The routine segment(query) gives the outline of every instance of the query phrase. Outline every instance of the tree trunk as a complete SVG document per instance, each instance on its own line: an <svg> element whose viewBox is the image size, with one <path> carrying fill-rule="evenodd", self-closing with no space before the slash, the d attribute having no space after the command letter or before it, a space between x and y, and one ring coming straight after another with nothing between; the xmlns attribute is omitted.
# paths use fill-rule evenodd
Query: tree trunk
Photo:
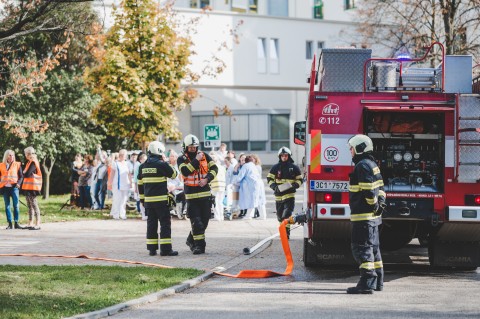
<svg viewBox="0 0 480 319"><path fill-rule="evenodd" d="M50 162L50 166L47 166L46 160L47 162L47 157L45 157L42 162L42 166L45 173L44 180L43 197L41 198L46 199L50 198L49 197L50 180L51 172L52 172L55 161L55 159L51 159Z"/></svg>

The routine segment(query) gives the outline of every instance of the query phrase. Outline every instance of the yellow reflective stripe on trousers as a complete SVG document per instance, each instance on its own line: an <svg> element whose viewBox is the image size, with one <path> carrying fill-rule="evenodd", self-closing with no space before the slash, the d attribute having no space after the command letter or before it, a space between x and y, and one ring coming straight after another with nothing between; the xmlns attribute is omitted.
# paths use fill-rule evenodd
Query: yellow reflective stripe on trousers
<svg viewBox="0 0 480 319"><path fill-rule="evenodd" d="M211 192L210 191L206 191L206 192L195 193L189 194L185 194L187 200L191 199L195 199L200 198L209 197L211 196Z"/></svg>
<svg viewBox="0 0 480 319"><path fill-rule="evenodd" d="M374 213L365 213L363 214L351 214L350 219L353 222L358 221L362 221L371 220L381 217L379 216L375 216Z"/></svg>
<svg viewBox="0 0 480 319"><path fill-rule="evenodd" d="M295 194L296 193L288 193L290 194L286 194L282 196L275 196L275 201L281 201L285 200L289 198L294 198Z"/></svg>
<svg viewBox="0 0 480 319"><path fill-rule="evenodd" d="M374 262L365 262L361 264L360 264L359 268L362 269L373 270L374 268Z"/></svg>
<svg viewBox="0 0 480 319"><path fill-rule="evenodd" d="M158 238L156 239L148 239L146 240L147 244L158 244Z"/></svg>
<svg viewBox="0 0 480 319"><path fill-rule="evenodd" d="M167 181L166 177L143 177L142 180L144 184L151 183L156 183L165 182Z"/></svg>
<svg viewBox="0 0 480 319"><path fill-rule="evenodd" d="M375 269L382 268L383 268L383 262L381 261L378 261L374 262L374 267Z"/></svg>
<svg viewBox="0 0 480 319"><path fill-rule="evenodd" d="M145 199L145 198L144 194L140 194L139 197L139 199Z"/></svg>
<svg viewBox="0 0 480 319"><path fill-rule="evenodd" d="M205 234L200 234L198 235L193 235L193 239L196 240L204 240L205 238Z"/></svg>
<svg viewBox="0 0 480 319"><path fill-rule="evenodd" d="M160 244L171 244L172 242L171 238L161 238L160 240Z"/></svg>
<svg viewBox="0 0 480 319"><path fill-rule="evenodd" d="M163 195L161 196L147 196L144 198L145 202L149 202L148 203L152 202L156 202L167 201L168 197L167 195Z"/></svg>

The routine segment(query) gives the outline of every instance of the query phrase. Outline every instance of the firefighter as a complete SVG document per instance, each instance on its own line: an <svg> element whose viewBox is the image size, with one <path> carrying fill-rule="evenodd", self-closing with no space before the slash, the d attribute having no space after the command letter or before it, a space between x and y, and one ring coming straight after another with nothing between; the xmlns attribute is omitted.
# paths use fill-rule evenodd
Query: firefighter
<svg viewBox="0 0 480 319"><path fill-rule="evenodd" d="M290 149L284 146L279 149L278 154L279 162L272 167L267 177L267 181L269 186L274 192L276 204L276 210L277 220L281 223L284 219L288 219L292 214L294 210L296 189L300 187L303 181L303 178L299 167L294 163ZM287 225L287 236L290 237L290 225Z"/></svg>
<svg viewBox="0 0 480 319"><path fill-rule="evenodd" d="M180 172L184 177L184 190L187 203L187 215L190 219L191 227L191 231L187 239L186 243L194 254L201 254L205 253L206 242L205 239L205 231L211 216L212 196L209 184L216 176L218 171L218 167L209 155L199 151L199 141L196 136L189 134L184 138L183 145L183 154L179 157L177 161Z"/></svg>
<svg viewBox="0 0 480 319"><path fill-rule="evenodd" d="M172 250L171 229L171 218L168 206L168 201L167 178L176 178L177 172L172 166L165 162L163 156L165 149L164 144L158 141L152 141L148 147L148 159L139 167L137 179L140 199L145 208L145 213L148 217L147 222L147 248L151 256L156 256L158 247L160 246L160 256L174 256L179 255L177 251ZM160 222L160 245L158 238L158 222Z"/></svg>
<svg viewBox="0 0 480 319"><path fill-rule="evenodd" d="M347 289L347 294L372 294L374 290L379 291L383 290L383 265L379 247L379 234L378 227L381 223L381 215L385 207L386 194L383 187L383 180L375 159L372 155L373 149L373 142L367 135L356 135L348 141L353 162L355 166L353 171L350 175L349 198L349 202L351 213L352 230L351 239L352 255L359 265L360 275L360 279L356 286Z"/></svg>

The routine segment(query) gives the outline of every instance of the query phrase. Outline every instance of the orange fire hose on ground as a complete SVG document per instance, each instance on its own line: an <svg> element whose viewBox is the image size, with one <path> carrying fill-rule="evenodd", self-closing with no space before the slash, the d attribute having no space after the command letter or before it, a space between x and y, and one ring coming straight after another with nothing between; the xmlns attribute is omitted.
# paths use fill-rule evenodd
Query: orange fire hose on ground
<svg viewBox="0 0 480 319"><path fill-rule="evenodd" d="M290 221L287 219L280 224L279 229L280 237L281 241L287 264L284 273L275 272L270 270L242 270L237 274L235 275L217 272L214 272L215 274L228 277L235 278L265 278L281 276L286 276L290 275L293 269L294 264L289 244L286 230L286 226Z"/></svg>
<svg viewBox="0 0 480 319"><path fill-rule="evenodd" d="M215 272L214 273L218 275L234 278L265 278L290 275L293 269L294 264L289 244L286 230L286 226L289 222L288 218L282 222L279 227L279 232L281 241L287 264L285 271L281 273L268 270L242 270L237 275ZM94 260L114 262L133 264L155 267L162 268L176 268L169 266L159 264L125 260L107 258L97 257L93 257L86 255L60 255L38 254L23 254L19 253L17 254L0 254L0 257L45 257L68 258L73 258Z"/></svg>

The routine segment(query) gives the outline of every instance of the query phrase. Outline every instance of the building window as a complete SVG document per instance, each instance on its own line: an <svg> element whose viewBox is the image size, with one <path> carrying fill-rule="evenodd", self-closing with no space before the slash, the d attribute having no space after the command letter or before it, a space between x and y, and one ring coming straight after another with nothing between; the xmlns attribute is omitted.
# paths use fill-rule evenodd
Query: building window
<svg viewBox="0 0 480 319"><path fill-rule="evenodd" d="M278 74L279 72L279 40L274 38L272 38L271 40L270 38L269 55L269 61L270 73L273 74Z"/></svg>
<svg viewBox="0 0 480 319"><path fill-rule="evenodd" d="M190 0L190 7L193 8L200 8L202 9L207 6L210 6L210 0Z"/></svg>
<svg viewBox="0 0 480 319"><path fill-rule="evenodd" d="M355 0L344 0L345 2L345 10L347 10L355 8Z"/></svg>
<svg viewBox="0 0 480 319"><path fill-rule="evenodd" d="M266 38L258 38L257 41L257 72L260 73L265 73L267 72L266 59Z"/></svg>
<svg viewBox="0 0 480 319"><path fill-rule="evenodd" d="M282 146L289 145L289 114L242 114L244 115L222 116L215 117L207 115L197 116L192 116L192 133L200 138L202 149L204 149L204 125L209 124L220 124L221 130L221 142L226 143L228 148L237 152L249 152L276 151Z"/></svg>
<svg viewBox="0 0 480 319"><path fill-rule="evenodd" d="M267 11L268 15L273 16L289 17L288 16L288 0L268 0L267 7Z"/></svg>
<svg viewBox="0 0 480 319"><path fill-rule="evenodd" d="M306 41L306 58L307 60L311 60L313 57L313 41Z"/></svg>
<svg viewBox="0 0 480 319"><path fill-rule="evenodd" d="M233 0L232 2L231 9L232 11L242 13L247 13L254 14L258 13L258 0Z"/></svg>
<svg viewBox="0 0 480 319"><path fill-rule="evenodd" d="M313 14L313 18L316 19L322 19L324 18L323 13L323 1L321 0L315 0L314 3Z"/></svg>
<svg viewBox="0 0 480 319"><path fill-rule="evenodd" d="M289 130L290 132L289 123L289 114L276 114L270 116L270 148L272 151L280 149L283 146L289 146Z"/></svg>

